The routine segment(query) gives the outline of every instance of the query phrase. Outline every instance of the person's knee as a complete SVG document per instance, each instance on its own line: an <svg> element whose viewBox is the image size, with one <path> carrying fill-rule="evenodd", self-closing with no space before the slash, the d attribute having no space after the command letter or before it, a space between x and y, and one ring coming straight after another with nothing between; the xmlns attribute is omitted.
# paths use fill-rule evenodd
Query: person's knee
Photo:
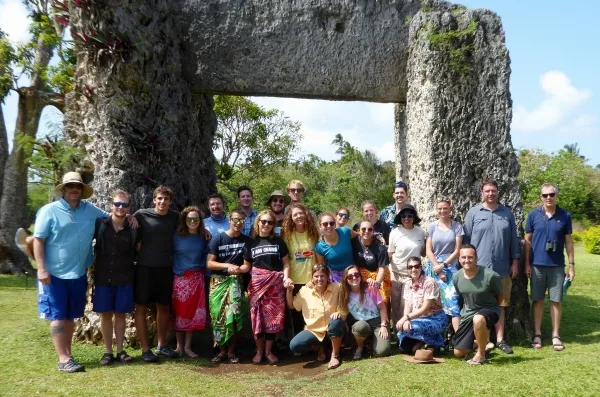
<svg viewBox="0 0 600 397"><path fill-rule="evenodd" d="M486 320L484 316L478 314L473 317L473 324L474 328L486 327Z"/></svg>
<svg viewBox="0 0 600 397"><path fill-rule="evenodd" d="M290 351L294 353L304 353L309 351L312 347L310 340L304 337L300 334L299 334L290 341Z"/></svg>
<svg viewBox="0 0 600 397"><path fill-rule="evenodd" d="M329 320L327 333L328 333L329 337L341 337L344 335L345 329L345 321L340 318L336 319L331 319Z"/></svg>
<svg viewBox="0 0 600 397"><path fill-rule="evenodd" d="M352 327L352 334L361 338L365 339L369 337L371 333L371 328L367 322L362 320L354 323Z"/></svg>
<svg viewBox="0 0 600 397"><path fill-rule="evenodd" d="M454 356L459 358L464 357L469 353L469 350L459 349L454 349Z"/></svg>

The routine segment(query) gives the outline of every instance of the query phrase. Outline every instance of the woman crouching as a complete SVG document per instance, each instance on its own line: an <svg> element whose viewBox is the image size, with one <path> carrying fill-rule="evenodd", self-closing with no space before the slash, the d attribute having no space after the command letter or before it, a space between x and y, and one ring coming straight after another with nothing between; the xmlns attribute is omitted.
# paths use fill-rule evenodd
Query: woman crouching
<svg viewBox="0 0 600 397"><path fill-rule="evenodd" d="M340 311L344 314L350 313L348 321L357 344L357 348L353 357L356 361L363 357L363 350L365 342L368 338L373 337L373 354L377 357L382 357L387 356L391 353L390 336L388 330L389 322L387 308L384 300L379 290L375 287L369 287L367 282L363 282L360 270L355 264L345 269L342 284L340 295Z"/></svg>
<svg viewBox="0 0 600 397"><path fill-rule="evenodd" d="M304 330L297 334L290 343L290 350L294 353L305 353L314 348L318 351L317 360L323 363L326 359L325 346L330 341L332 348L332 353L327 369L335 369L341 365L340 355L340 349L345 330L345 319L338 310L340 285L336 283L329 283L330 269L325 264L315 264L312 268L312 276L311 285L304 285L294 298L293 293L293 283L287 286L286 297L288 308L301 311L306 325Z"/></svg>
<svg viewBox="0 0 600 397"><path fill-rule="evenodd" d="M423 273L421 259L417 257L410 257L407 262L407 269L410 279L404 283L403 299L405 300L404 309L404 315L397 323L399 346L404 353L412 353L425 345L436 348L442 346L444 341L442 334L447 324L447 319L440 298L439 286L434 280Z"/></svg>

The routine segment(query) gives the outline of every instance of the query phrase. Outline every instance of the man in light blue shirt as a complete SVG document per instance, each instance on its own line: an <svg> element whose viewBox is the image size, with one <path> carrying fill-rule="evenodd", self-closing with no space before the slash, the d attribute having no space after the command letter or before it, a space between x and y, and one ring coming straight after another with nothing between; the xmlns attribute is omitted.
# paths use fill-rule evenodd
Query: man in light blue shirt
<svg viewBox="0 0 600 397"><path fill-rule="evenodd" d="M253 203L253 194L252 190L249 186L240 186L237 190L238 201L239 205L239 209L243 211L246 216L244 226L242 230L242 233L251 237L252 237L252 231L255 220L258 214L258 212L252 207Z"/></svg>
<svg viewBox="0 0 600 397"><path fill-rule="evenodd" d="M86 300L87 282L86 269L93 263L92 244L96 220L107 217L108 213L87 202L81 201L90 197L94 190L83 182L79 172L70 172L63 177L63 182L56 187L57 192L62 193L62 198L41 208L37 214L34 232L33 250L37 265L39 314L40 318L50 320L50 332L55 349L59 359L58 368L61 372L80 372L85 370L83 366L72 359L71 346L74 327L74 319L83 316Z"/></svg>
<svg viewBox="0 0 600 397"><path fill-rule="evenodd" d="M216 236L228 230L229 230L229 220L227 216L224 211L224 200L222 194L216 193L212 194L208 197L208 207L210 212L210 216L204 219L204 226L209 232L212 236Z"/></svg>
<svg viewBox="0 0 600 397"><path fill-rule="evenodd" d="M500 303L501 308L499 321L496 325L496 337L497 345L505 354L512 354L513 350L504 339L505 317L506 307L510 307L510 299L512 287L512 280L517 276L520 254L520 244L517 232L514 216L509 208L498 202L498 184L494 180L486 179L482 184L482 190L483 203L476 205L468 211L464 224L465 242L475 246L477 253L478 265L489 268L497 273L502 278L503 292L503 299Z"/></svg>

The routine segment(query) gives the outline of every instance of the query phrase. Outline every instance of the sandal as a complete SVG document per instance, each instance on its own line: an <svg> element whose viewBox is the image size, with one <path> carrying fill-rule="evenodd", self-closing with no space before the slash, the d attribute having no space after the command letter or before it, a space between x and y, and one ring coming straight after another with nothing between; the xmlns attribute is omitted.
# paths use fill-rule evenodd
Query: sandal
<svg viewBox="0 0 600 397"><path fill-rule="evenodd" d="M217 355L211 359L211 363L216 364L220 363L225 359L226 355L223 355L219 354Z"/></svg>
<svg viewBox="0 0 600 397"><path fill-rule="evenodd" d="M563 344L561 339L559 335L553 335L552 338L554 342L554 339L558 339L559 341L559 343L553 343L553 349L556 351L563 351L565 348L564 344Z"/></svg>
<svg viewBox="0 0 600 397"><path fill-rule="evenodd" d="M232 356L228 356L228 360L230 364L239 364L240 362L240 358L234 355L230 355Z"/></svg>
<svg viewBox="0 0 600 397"><path fill-rule="evenodd" d="M129 363L133 361L133 357L129 356L124 350L122 351L117 353L116 356L116 360L117 360L124 363Z"/></svg>
<svg viewBox="0 0 600 397"><path fill-rule="evenodd" d="M477 360L473 358L469 360L468 359L467 364L472 366L488 364L489 363L489 359Z"/></svg>
<svg viewBox="0 0 600 397"><path fill-rule="evenodd" d="M272 353L267 353L266 356L267 360L270 365L274 365L278 363L279 363L279 359Z"/></svg>
<svg viewBox="0 0 600 397"><path fill-rule="evenodd" d="M540 334L534 334L532 338L532 348L536 350L538 350L542 348L542 335ZM534 341L539 338L539 342Z"/></svg>
<svg viewBox="0 0 600 397"><path fill-rule="evenodd" d="M264 351L258 350L257 350L255 355L251 362L255 365L256 365L260 364L263 360L264 357L263 352ZM258 355L258 359L257 357Z"/></svg>
<svg viewBox="0 0 600 397"><path fill-rule="evenodd" d="M336 359L339 362L336 364L332 364L330 359L330 361L328 365L328 370L332 370L338 368L342 363L341 359L340 358L338 354L337 356L333 355L332 354L331 359Z"/></svg>
<svg viewBox="0 0 600 397"><path fill-rule="evenodd" d="M104 365L109 365L113 363L114 359L114 357L112 353L104 353L100 361L100 364L106 366Z"/></svg>

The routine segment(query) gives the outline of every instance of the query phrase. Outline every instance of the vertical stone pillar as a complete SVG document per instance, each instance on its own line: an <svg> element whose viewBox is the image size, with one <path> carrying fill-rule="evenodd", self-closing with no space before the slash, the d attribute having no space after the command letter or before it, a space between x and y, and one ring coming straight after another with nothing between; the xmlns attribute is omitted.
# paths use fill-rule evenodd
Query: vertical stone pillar
<svg viewBox="0 0 600 397"><path fill-rule="evenodd" d="M410 183L408 179L408 168L406 148L406 132L407 127L406 122L406 103L399 103L394 106L395 129L395 137L394 141L395 145L396 169L396 180L399 181L401 180Z"/></svg>

